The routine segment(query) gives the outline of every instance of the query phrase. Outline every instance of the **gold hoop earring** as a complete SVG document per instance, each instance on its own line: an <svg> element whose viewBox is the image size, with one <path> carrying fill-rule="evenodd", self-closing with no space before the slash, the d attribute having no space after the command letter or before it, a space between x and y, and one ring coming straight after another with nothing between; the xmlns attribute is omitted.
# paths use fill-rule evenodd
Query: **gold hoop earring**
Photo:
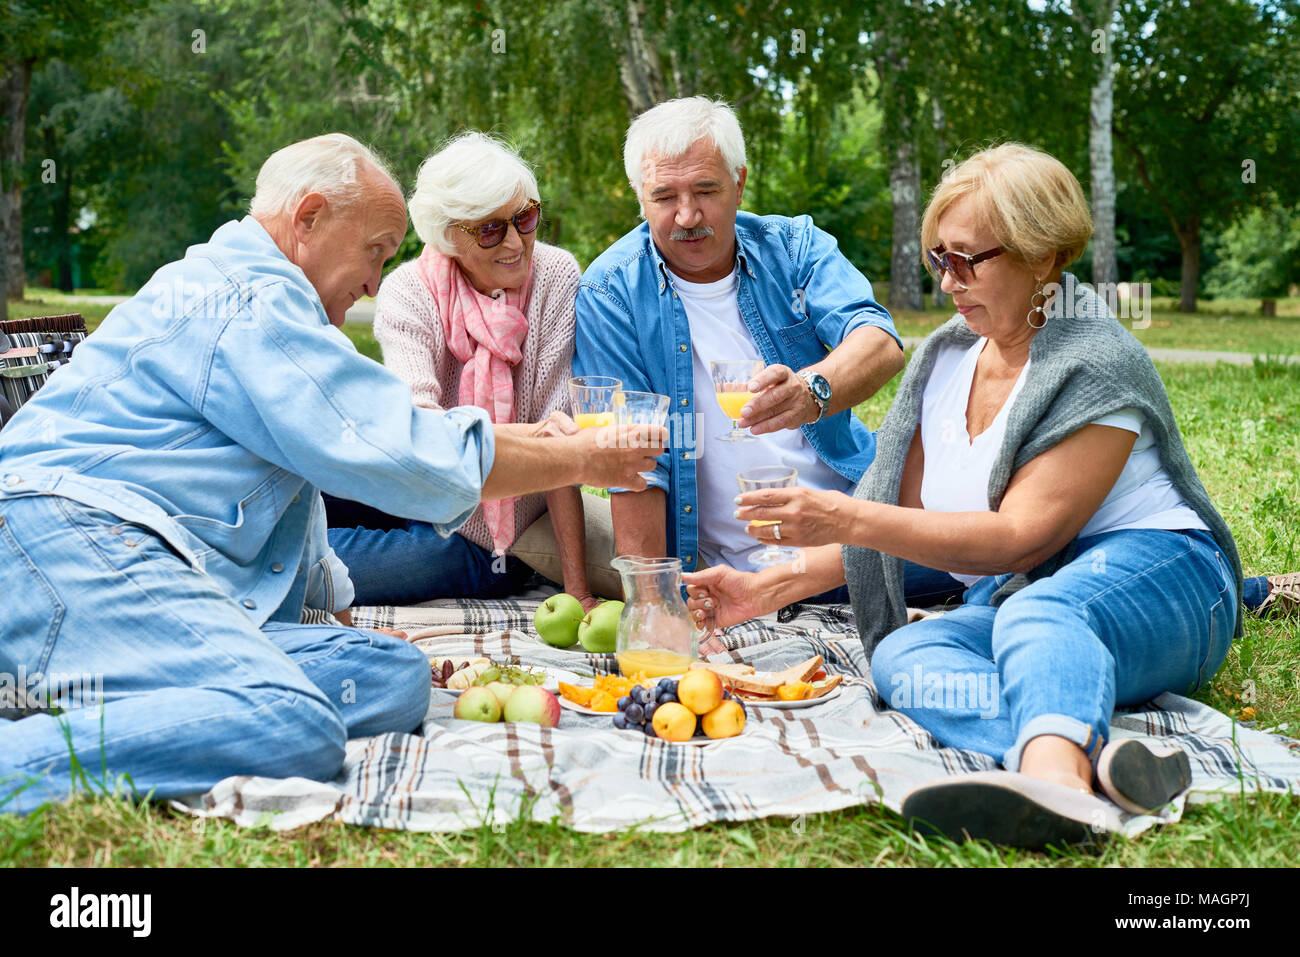
<svg viewBox="0 0 1300 957"><path fill-rule="evenodd" d="M1036 277L1036 288L1031 297L1031 308L1026 317L1028 325L1035 329L1042 329L1047 323L1048 319L1045 308L1049 298L1044 291L1044 285L1041 278ZM1033 322L1036 312L1041 318L1041 322L1037 323ZM1036 305L1034 300L1041 300Z"/></svg>

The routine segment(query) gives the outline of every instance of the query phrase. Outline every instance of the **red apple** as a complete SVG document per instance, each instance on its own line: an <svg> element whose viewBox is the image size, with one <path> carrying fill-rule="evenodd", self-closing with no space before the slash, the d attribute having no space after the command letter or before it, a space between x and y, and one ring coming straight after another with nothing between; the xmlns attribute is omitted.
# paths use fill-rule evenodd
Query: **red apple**
<svg viewBox="0 0 1300 957"><path fill-rule="evenodd" d="M553 728L558 725L562 708L555 696L540 686L532 685L523 685L516 689L506 702L503 718L507 722L518 722L533 723Z"/></svg>

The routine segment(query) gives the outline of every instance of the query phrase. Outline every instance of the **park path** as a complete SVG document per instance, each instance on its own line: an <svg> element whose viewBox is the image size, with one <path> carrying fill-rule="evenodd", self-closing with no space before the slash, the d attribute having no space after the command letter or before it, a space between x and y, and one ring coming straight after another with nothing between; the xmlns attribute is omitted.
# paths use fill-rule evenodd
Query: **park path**
<svg viewBox="0 0 1300 957"><path fill-rule="evenodd" d="M1154 361L1178 363L1209 363L1224 362L1236 365L1252 365L1256 356L1250 353L1161 348L1147 348ZM346 322L358 324L373 324L374 314L374 301L358 301L348 310ZM84 297L76 301L112 304L124 301L128 297L114 296ZM902 337L906 348L913 348L923 341L923 337ZM1284 357L1284 361L1295 363L1300 361L1300 355Z"/></svg>

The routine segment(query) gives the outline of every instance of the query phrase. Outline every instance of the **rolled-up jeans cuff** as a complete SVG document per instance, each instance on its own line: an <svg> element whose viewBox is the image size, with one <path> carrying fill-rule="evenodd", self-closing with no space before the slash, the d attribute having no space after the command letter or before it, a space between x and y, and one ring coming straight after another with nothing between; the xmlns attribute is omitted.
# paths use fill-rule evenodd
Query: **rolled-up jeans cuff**
<svg viewBox="0 0 1300 957"><path fill-rule="evenodd" d="M1071 741L1080 746L1092 761L1105 743L1104 738L1090 725L1071 716L1056 714L1044 714L1031 719L1021 730L1013 747L1006 752L1002 763L1008 771L1018 771L1023 750L1030 740L1040 735L1055 735Z"/></svg>

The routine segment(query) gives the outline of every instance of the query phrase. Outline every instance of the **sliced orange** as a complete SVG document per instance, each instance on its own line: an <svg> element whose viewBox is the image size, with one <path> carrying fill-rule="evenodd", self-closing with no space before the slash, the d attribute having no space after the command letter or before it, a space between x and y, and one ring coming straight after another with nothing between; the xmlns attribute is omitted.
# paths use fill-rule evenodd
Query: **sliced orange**
<svg viewBox="0 0 1300 957"><path fill-rule="evenodd" d="M607 692L603 690L595 690L586 706L595 711L606 712L615 712L618 710L617 705L617 699Z"/></svg>
<svg viewBox="0 0 1300 957"><path fill-rule="evenodd" d="M586 708L590 706L590 702L595 692L595 688L587 688L560 682L559 687L562 696L575 703Z"/></svg>

